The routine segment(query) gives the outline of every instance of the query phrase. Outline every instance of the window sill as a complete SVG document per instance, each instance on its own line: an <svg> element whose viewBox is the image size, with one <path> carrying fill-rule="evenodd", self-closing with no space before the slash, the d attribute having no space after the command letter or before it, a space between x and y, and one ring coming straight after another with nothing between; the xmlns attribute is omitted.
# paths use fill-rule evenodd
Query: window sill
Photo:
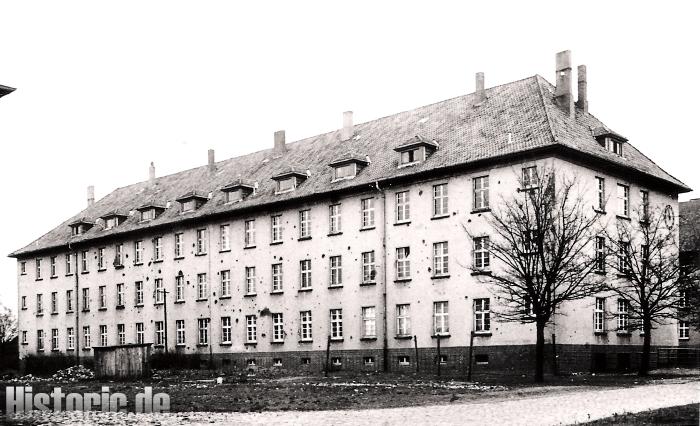
<svg viewBox="0 0 700 426"><path fill-rule="evenodd" d="M408 221L395 222L393 225L393 226L397 226L410 225L411 221L410 220Z"/></svg>
<svg viewBox="0 0 700 426"><path fill-rule="evenodd" d="M617 331L616 334L621 337L629 337L633 334L629 331Z"/></svg>
<svg viewBox="0 0 700 426"><path fill-rule="evenodd" d="M448 333L446 334L435 334L431 335L431 338L438 339L444 338L448 338L452 336Z"/></svg>
<svg viewBox="0 0 700 426"><path fill-rule="evenodd" d="M596 213L602 215L606 215L606 211L604 210L599 209L594 207L593 210Z"/></svg>
<svg viewBox="0 0 700 426"><path fill-rule="evenodd" d="M448 214L443 214L441 215L436 215L431 217L431 220L436 220L448 218L451 216Z"/></svg>
<svg viewBox="0 0 700 426"><path fill-rule="evenodd" d="M59 277L55 275L48 277L51 279L55 279Z"/></svg>
<svg viewBox="0 0 700 426"><path fill-rule="evenodd" d="M59 349L55 348L57 349L51 349L51 352L59 352Z"/></svg>
<svg viewBox="0 0 700 426"><path fill-rule="evenodd" d="M55 316L53 315L58 315L58 312L50 312L52 313L49 315Z"/></svg>
<svg viewBox="0 0 700 426"><path fill-rule="evenodd" d="M231 299L231 295L223 295L218 298L220 299ZM184 302L183 300L182 302Z"/></svg>
<svg viewBox="0 0 700 426"><path fill-rule="evenodd" d="M25 311L29 308L23 307L25 308L21 308L22 311Z"/></svg>
<svg viewBox="0 0 700 426"><path fill-rule="evenodd" d="M364 231L368 231L376 229L375 225L370 227L363 227L359 229L360 232Z"/></svg>
<svg viewBox="0 0 700 426"><path fill-rule="evenodd" d="M366 337L362 337L361 336L360 341L376 341L377 339L377 337L375 336L371 336Z"/></svg>
<svg viewBox="0 0 700 426"><path fill-rule="evenodd" d="M197 301L196 302L208 301L208 298L199 298L195 300ZM153 305L160 305L163 303L156 303Z"/></svg>
<svg viewBox="0 0 700 426"><path fill-rule="evenodd" d="M23 342L20 344L24 346L28 345L28 342Z"/></svg>
<svg viewBox="0 0 700 426"><path fill-rule="evenodd" d="M298 241L305 241L310 240L313 238L310 236L306 236L304 237L300 237L299 236Z"/></svg>
<svg viewBox="0 0 700 426"><path fill-rule="evenodd" d="M331 338L330 341L333 342L343 342L344 340L344 338L340 337L342 338Z"/></svg>
<svg viewBox="0 0 700 426"><path fill-rule="evenodd" d="M107 308L105 307L101 307L103 308L98 308L98 311L107 311Z"/></svg>
<svg viewBox="0 0 700 426"><path fill-rule="evenodd" d="M404 283L412 281L412 279L410 278L402 278L398 279L396 279L395 278L394 283Z"/></svg>
<svg viewBox="0 0 700 426"><path fill-rule="evenodd" d="M275 242L271 242L270 245L271 246L275 245L279 245L283 244L283 241L273 241Z"/></svg>
<svg viewBox="0 0 700 426"><path fill-rule="evenodd" d="M256 297L257 295L257 293L246 293L248 294L244 294L243 297Z"/></svg>
<svg viewBox="0 0 700 426"><path fill-rule="evenodd" d="M91 350L93 348L89 347L88 347L81 348L83 349L81 350L86 352Z"/></svg>
<svg viewBox="0 0 700 426"><path fill-rule="evenodd" d="M222 342L218 344L220 345L218 346L228 346L228 347L232 346L232 342Z"/></svg>
<svg viewBox="0 0 700 426"><path fill-rule="evenodd" d="M299 340L298 343L301 344L309 344L313 343L313 339L302 339L304 340Z"/></svg>
<svg viewBox="0 0 700 426"><path fill-rule="evenodd" d="M134 306L134 307L139 308L144 307L144 304L142 303L136 303Z"/></svg>
<svg viewBox="0 0 700 426"><path fill-rule="evenodd" d="M270 342L270 344L275 345L282 345L286 342L282 341L274 341L274 340Z"/></svg>
<svg viewBox="0 0 700 426"><path fill-rule="evenodd" d="M136 266L142 266L143 264L143 262L134 262L133 265Z"/></svg>
<svg viewBox="0 0 700 426"><path fill-rule="evenodd" d="M186 257L182 256L176 256L172 259L175 260L182 260Z"/></svg>
<svg viewBox="0 0 700 426"><path fill-rule="evenodd" d="M616 218L622 220L631 221L630 217L622 215L616 215Z"/></svg>
<svg viewBox="0 0 700 426"><path fill-rule="evenodd" d="M36 278L35 281L43 281L43 278Z"/></svg>
<svg viewBox="0 0 700 426"><path fill-rule="evenodd" d="M76 313L72 310L67 311L64 313L68 314L71 314Z"/></svg>
<svg viewBox="0 0 700 426"><path fill-rule="evenodd" d="M435 275L431 276L431 279L445 279L450 278L450 275L448 274L445 274L441 275Z"/></svg>
<svg viewBox="0 0 700 426"><path fill-rule="evenodd" d="M173 303L178 304L184 304L185 302L185 300L177 300Z"/></svg>
<svg viewBox="0 0 700 426"><path fill-rule="evenodd" d="M493 273L489 270L485 270L481 271L472 271L470 275L475 276L485 275L486 276L491 276L492 274Z"/></svg>
<svg viewBox="0 0 700 426"><path fill-rule="evenodd" d="M313 290L313 289L309 287L310 288L302 288L298 289L298 292L309 292Z"/></svg>
<svg viewBox="0 0 700 426"><path fill-rule="evenodd" d="M397 335L393 337L398 340L409 340L413 339L413 336L409 335Z"/></svg>
<svg viewBox="0 0 700 426"><path fill-rule="evenodd" d="M82 309L81 312L86 313L90 312L90 309Z"/></svg>
<svg viewBox="0 0 700 426"><path fill-rule="evenodd" d="M114 269L123 269L124 267L124 265L114 265Z"/></svg>
<svg viewBox="0 0 700 426"><path fill-rule="evenodd" d="M377 284L376 281L369 281L365 282L361 282L360 285L361 287L370 286L375 286Z"/></svg>
<svg viewBox="0 0 700 426"><path fill-rule="evenodd" d="M401 168L407 167L410 167L415 166L421 163L421 161L412 161L414 162L407 163L403 163L399 165L398 166L399 170Z"/></svg>
<svg viewBox="0 0 700 426"><path fill-rule="evenodd" d="M125 308L125 306L123 305L117 305L115 308L115 309L120 310L126 309Z"/></svg>
<svg viewBox="0 0 700 426"><path fill-rule="evenodd" d="M208 254L206 253L195 253L194 256L196 257L200 257L205 256Z"/></svg>
<svg viewBox="0 0 700 426"><path fill-rule="evenodd" d="M479 331L475 332L474 331L474 336L477 336L488 337L492 336L492 334L489 330L488 332L484 331L478 332Z"/></svg>
<svg viewBox="0 0 700 426"><path fill-rule="evenodd" d="M252 246L246 246L242 248L245 250L254 249L258 246L254 245L250 245Z"/></svg>
<svg viewBox="0 0 700 426"><path fill-rule="evenodd" d="M164 302L154 302L154 306L160 306L164 305ZM206 299L200 299L203 300L208 300Z"/></svg>
<svg viewBox="0 0 700 426"><path fill-rule="evenodd" d="M689 337L679 337L678 340L681 341L688 341L689 339Z"/></svg>
<svg viewBox="0 0 700 426"><path fill-rule="evenodd" d="M174 346L177 348L178 347L182 348L186 346L186 344L184 343L178 343Z"/></svg>
<svg viewBox="0 0 700 426"><path fill-rule="evenodd" d="M257 342L244 342L244 345L247 346L256 346L257 344Z"/></svg>
<svg viewBox="0 0 700 426"><path fill-rule="evenodd" d="M485 208L480 208L474 209L469 213L473 214L476 214L489 212L491 211L490 207L483 207Z"/></svg>
<svg viewBox="0 0 700 426"><path fill-rule="evenodd" d="M607 335L607 331L594 331L594 335L600 336Z"/></svg>
<svg viewBox="0 0 700 426"><path fill-rule="evenodd" d="M162 263L163 261L163 259L157 259L152 261L153 264Z"/></svg>
<svg viewBox="0 0 700 426"><path fill-rule="evenodd" d="M343 285L341 284L339 285L330 285L329 284L328 289L334 289L343 288Z"/></svg>
<svg viewBox="0 0 700 426"><path fill-rule="evenodd" d="M43 353L44 351L44 349L37 349L37 352L39 352Z"/></svg>
<svg viewBox="0 0 700 426"><path fill-rule="evenodd" d="M207 347L210 345L206 343L199 343L195 346L200 347Z"/></svg>
<svg viewBox="0 0 700 426"><path fill-rule="evenodd" d="M96 271L99 272L104 272L108 270L105 268L100 268Z"/></svg>
<svg viewBox="0 0 700 426"><path fill-rule="evenodd" d="M284 293L283 290L277 290L276 291L272 291L271 290L270 295L280 295Z"/></svg>
<svg viewBox="0 0 700 426"><path fill-rule="evenodd" d="M337 232L328 233L327 235L328 237L341 235L344 233L341 231Z"/></svg>
<svg viewBox="0 0 700 426"><path fill-rule="evenodd" d="M66 351L69 352L73 352L76 350L73 348L67 348Z"/></svg>
<svg viewBox="0 0 700 426"><path fill-rule="evenodd" d="M219 253L227 253L231 252L231 249L222 249L224 250L219 250Z"/></svg>
<svg viewBox="0 0 700 426"><path fill-rule="evenodd" d="M72 273L68 273L64 275L67 277L69 277L75 275Z"/></svg>
<svg viewBox="0 0 700 426"><path fill-rule="evenodd" d="M81 275L84 275L89 274L89 271L83 271L82 270Z"/></svg>

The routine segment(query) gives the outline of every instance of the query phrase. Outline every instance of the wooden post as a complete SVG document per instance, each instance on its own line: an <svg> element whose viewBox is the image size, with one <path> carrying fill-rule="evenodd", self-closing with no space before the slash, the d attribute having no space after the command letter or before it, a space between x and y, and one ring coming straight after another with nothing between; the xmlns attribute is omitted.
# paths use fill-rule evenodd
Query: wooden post
<svg viewBox="0 0 700 426"><path fill-rule="evenodd" d="M556 347L556 337L554 333L552 335L552 342L553 362L553 375L556 376L558 375L557 354Z"/></svg>
<svg viewBox="0 0 700 426"><path fill-rule="evenodd" d="M437 375L441 377L441 364L440 360L441 356L441 338L439 334L437 336Z"/></svg>
<svg viewBox="0 0 700 426"><path fill-rule="evenodd" d="M413 336L415 352L416 364L416 371L418 374L419 370L419 357L417 341L417 336L415 335Z"/></svg>
<svg viewBox="0 0 700 426"><path fill-rule="evenodd" d="M324 376L327 377L330 366L330 349L331 339L330 334L327 339L326 358L325 369Z"/></svg>
<svg viewBox="0 0 700 426"><path fill-rule="evenodd" d="M468 359L468 368L467 381L471 381L472 379L472 367L473 351L474 335L475 335L474 331L471 331L470 336L469 352Z"/></svg>

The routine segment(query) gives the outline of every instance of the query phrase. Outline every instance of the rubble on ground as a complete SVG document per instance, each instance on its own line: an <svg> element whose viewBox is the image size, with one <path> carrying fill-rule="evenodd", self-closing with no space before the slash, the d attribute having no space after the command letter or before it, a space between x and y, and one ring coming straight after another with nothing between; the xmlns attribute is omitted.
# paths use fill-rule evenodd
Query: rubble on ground
<svg viewBox="0 0 700 426"><path fill-rule="evenodd" d="M72 383L82 381L94 379L94 372L91 370L81 365L74 366L58 371L49 377L40 377L30 374L25 375L17 378L11 379L9 383L28 383L51 382L68 382Z"/></svg>

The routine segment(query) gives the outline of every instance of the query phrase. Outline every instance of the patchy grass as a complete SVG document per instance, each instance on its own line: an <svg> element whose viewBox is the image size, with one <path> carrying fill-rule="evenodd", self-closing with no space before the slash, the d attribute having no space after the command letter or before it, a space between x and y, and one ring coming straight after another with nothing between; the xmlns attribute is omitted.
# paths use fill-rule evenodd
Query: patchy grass
<svg viewBox="0 0 700 426"><path fill-rule="evenodd" d="M631 414L616 415L612 417L602 419L584 424L588 425L686 425L695 426L700 424L700 404L690 404L687 405L671 407Z"/></svg>

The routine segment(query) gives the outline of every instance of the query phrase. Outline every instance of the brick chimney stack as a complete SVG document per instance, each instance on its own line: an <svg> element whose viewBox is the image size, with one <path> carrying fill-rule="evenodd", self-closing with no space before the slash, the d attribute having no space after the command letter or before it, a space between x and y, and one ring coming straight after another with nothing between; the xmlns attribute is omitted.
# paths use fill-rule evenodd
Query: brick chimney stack
<svg viewBox="0 0 700 426"><path fill-rule="evenodd" d="M95 201L95 190L94 186L91 185L87 187L87 206L89 207L93 205Z"/></svg>
<svg viewBox="0 0 700 426"><path fill-rule="evenodd" d="M343 114L343 126L341 134L341 138L343 141L350 140L354 136L353 113L352 111L345 111Z"/></svg>
<svg viewBox="0 0 700 426"><path fill-rule="evenodd" d="M585 65L579 65L577 68L578 92L578 99L576 103L576 107L577 107L585 112L588 112L587 86L587 73Z"/></svg>
<svg viewBox="0 0 700 426"><path fill-rule="evenodd" d="M475 78L475 106L479 106L481 104L486 100L485 91L485 78L483 72L477 72Z"/></svg>
<svg viewBox="0 0 700 426"><path fill-rule="evenodd" d="M555 101L560 108L568 115L572 118L574 117L574 103L572 93L572 79L571 56L571 51L567 50L556 54L556 78Z"/></svg>
<svg viewBox="0 0 700 426"><path fill-rule="evenodd" d="M153 162L150 163L149 172L149 182L152 183L155 181L155 167Z"/></svg>
<svg viewBox="0 0 700 426"><path fill-rule="evenodd" d="M282 153L286 152L286 146L285 131L283 130L279 130L274 133L274 152L278 154L282 154Z"/></svg>
<svg viewBox="0 0 700 426"><path fill-rule="evenodd" d="M214 172L216 170L215 159L215 153L214 149L209 149L208 152L208 167L210 172Z"/></svg>

